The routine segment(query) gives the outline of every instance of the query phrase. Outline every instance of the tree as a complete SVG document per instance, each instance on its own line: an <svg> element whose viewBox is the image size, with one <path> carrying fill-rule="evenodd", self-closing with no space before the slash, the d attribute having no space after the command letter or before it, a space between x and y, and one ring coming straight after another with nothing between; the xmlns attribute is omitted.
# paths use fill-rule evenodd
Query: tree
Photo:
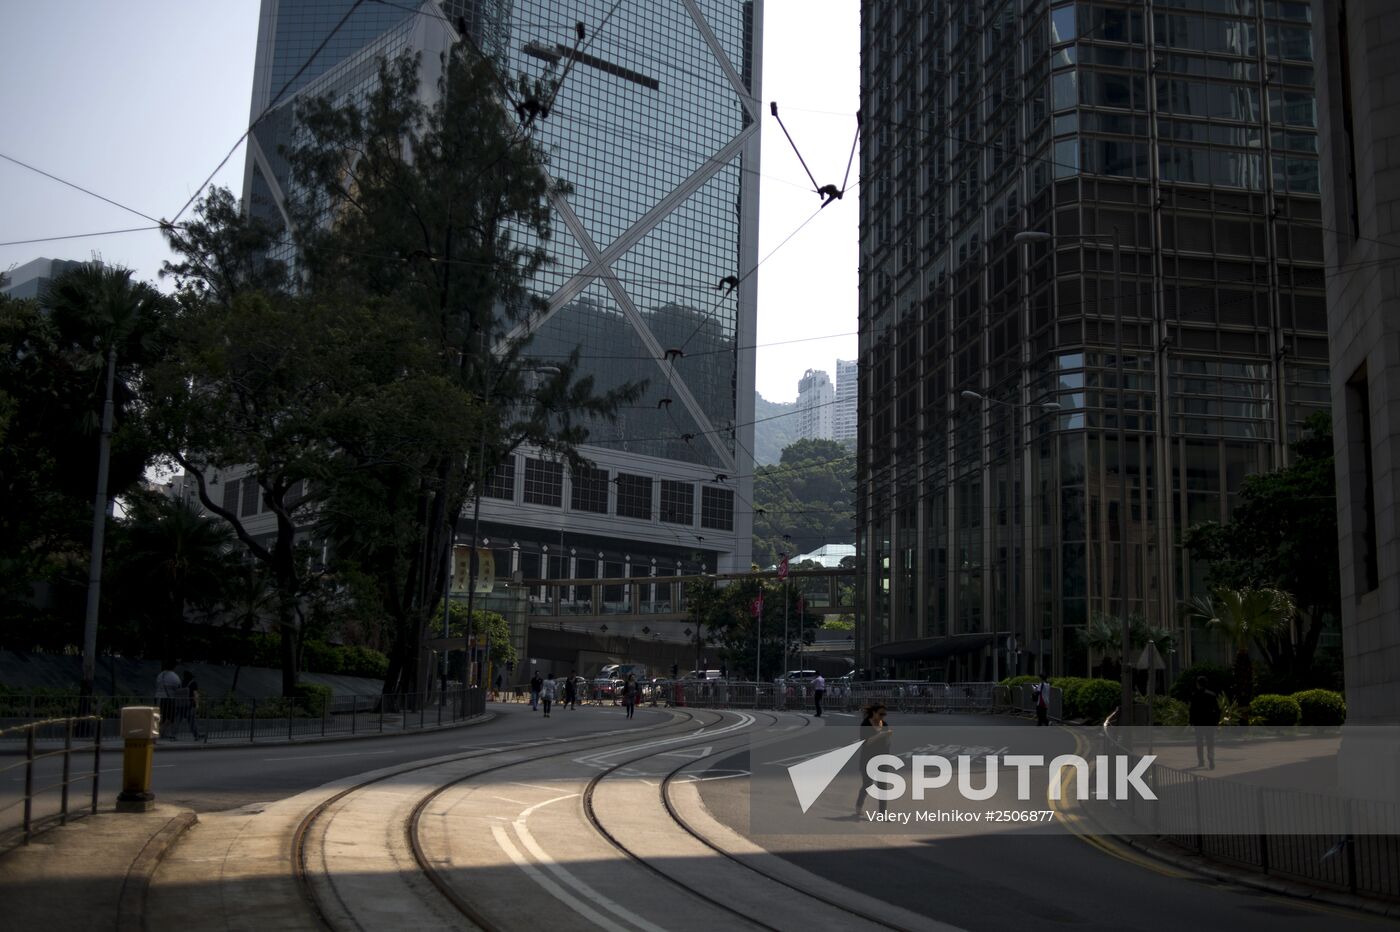
<svg viewBox="0 0 1400 932"><path fill-rule="evenodd" d="M405 448L403 425L387 415L394 406L381 406L362 419L342 422L324 505L338 558L374 580L394 633L386 691L417 692L424 682L419 649L444 588L448 554L466 503L504 457L526 441L547 455L579 463L576 448L588 435L585 421L614 419L618 405L638 397L640 386L633 383L596 395L592 378L577 378L577 356L551 362L552 376L533 389L540 363L527 357L521 329L544 307L529 285L546 260L543 244L549 237L550 199L567 192L545 172L546 153L510 117L493 65L460 43L446 55L436 104L425 108L419 99L417 57L381 63L378 86L362 106L313 100L298 110L305 140L287 154L302 200L294 211L307 291L346 303L376 302L401 314L427 355L414 372L439 386L437 404L417 408L436 429L424 441ZM427 402L422 380L411 397Z"/></svg>
<svg viewBox="0 0 1400 932"><path fill-rule="evenodd" d="M773 565L782 551L806 552L828 543L847 542L854 539L852 486L855 467L853 452L840 443L823 440L801 440L784 449L779 464L757 468L754 480L754 562L761 566ZM791 542L784 540L784 535L791 536Z"/></svg>
<svg viewBox="0 0 1400 932"><path fill-rule="evenodd" d="M147 637L147 643L157 645L160 658L172 663L178 654L187 608L193 604L208 610L224 599L231 562L229 556L234 544L233 536L223 523L207 516L185 502L146 492L132 497L120 545L113 552L113 574L130 598L129 608L154 623L154 637Z"/></svg>
<svg viewBox="0 0 1400 932"><path fill-rule="evenodd" d="M1234 650L1235 700L1246 705L1252 697L1253 685L1252 646L1265 646L1295 617L1297 610L1293 597L1285 591L1272 588L1256 588L1236 589L1216 587L1209 596L1197 596L1185 607L1189 618L1204 622L1208 629L1216 631Z"/></svg>
<svg viewBox="0 0 1400 932"><path fill-rule="evenodd" d="M1209 587L1285 589L1293 595L1298 607L1299 629L1269 646L1271 664L1303 686L1311 669L1320 635L1329 625L1335 626L1340 620L1340 586L1335 475L1330 418L1321 411L1305 421L1302 438L1292 446L1293 463L1274 472L1246 477L1241 487L1238 501L1227 523L1205 522L1191 527L1184 537L1184 544L1194 557L1208 562L1206 581Z"/></svg>
<svg viewBox="0 0 1400 932"><path fill-rule="evenodd" d="M474 609L471 614L473 621L471 639L478 649L489 643L487 663L498 670L503 670L506 664L518 662L519 657L511 638L509 622L503 615L493 611ZM466 603L454 599L449 605L449 637L466 639L468 633ZM466 681L465 654L454 657L453 675L462 681Z"/></svg>
<svg viewBox="0 0 1400 932"><path fill-rule="evenodd" d="M697 580L687 583L687 602L692 622L697 625L705 642L719 647L727 669L755 675L758 682L766 682L786 671L785 654L799 644L812 644L821 619L813 613L798 612L798 591L793 587L766 584L760 579L735 580L722 587L704 580ZM757 630L752 606L761 595L762 601L761 629ZM785 627L783 602L785 592L788 598L786 623L790 643L784 647L783 638ZM761 630L761 671L755 671L755 652Z"/></svg>

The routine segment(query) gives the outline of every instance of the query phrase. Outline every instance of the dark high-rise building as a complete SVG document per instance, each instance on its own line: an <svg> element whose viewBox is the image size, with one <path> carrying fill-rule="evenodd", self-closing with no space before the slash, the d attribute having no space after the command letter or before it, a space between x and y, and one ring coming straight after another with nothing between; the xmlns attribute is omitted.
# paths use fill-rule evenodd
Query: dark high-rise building
<svg viewBox="0 0 1400 932"><path fill-rule="evenodd" d="M919 4L866 0L862 15L863 103L858 500L858 546L867 584L856 633L862 661L878 668L933 668L952 677L979 679L1014 672L1084 673L1100 661L1081 636L1095 615L1135 616L1177 631L1176 667L1216 649L1199 630L1181 629L1176 606L1202 589L1202 570L1180 546L1183 532L1196 522L1227 520L1244 477L1283 465L1303 419L1330 404L1310 4L1285 0L933 0Z"/></svg>
<svg viewBox="0 0 1400 932"><path fill-rule="evenodd" d="M356 5L350 0L263 0L252 112L274 107L250 135L244 197L253 209L288 219L288 167L276 150L294 136L294 101L305 94L350 101L372 89L379 57L421 52L423 95L431 102L443 52L463 28L475 49L494 60L506 75L528 74L554 87L548 113L532 120L529 130L549 153L551 171L570 191L551 195L553 236L546 246L551 262L533 283L548 310L532 320L531 355L546 360L579 350L598 391L645 378L648 391L613 424L596 423L584 454L595 465L576 472L522 449L496 470L482 498L483 545L495 550L496 574L537 578L590 578L748 569L751 549L755 285L757 238L761 0L677 0L665 3L619 4L606 0L462 0ZM299 77L299 71L328 34L333 38Z"/></svg>

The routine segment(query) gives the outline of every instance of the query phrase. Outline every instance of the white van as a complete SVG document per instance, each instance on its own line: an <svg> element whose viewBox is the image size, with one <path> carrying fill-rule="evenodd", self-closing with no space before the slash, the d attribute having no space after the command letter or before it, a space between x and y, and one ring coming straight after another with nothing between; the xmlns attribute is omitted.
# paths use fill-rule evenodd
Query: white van
<svg viewBox="0 0 1400 932"><path fill-rule="evenodd" d="M717 669L711 669L709 670L692 670L683 675L680 679L687 680L718 680L722 678L721 671Z"/></svg>

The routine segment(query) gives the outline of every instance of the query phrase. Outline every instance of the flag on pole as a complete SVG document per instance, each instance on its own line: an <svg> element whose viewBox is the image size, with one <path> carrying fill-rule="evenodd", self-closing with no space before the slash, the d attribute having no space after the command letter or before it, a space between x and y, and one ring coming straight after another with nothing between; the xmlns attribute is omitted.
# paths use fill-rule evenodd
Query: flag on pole
<svg viewBox="0 0 1400 932"><path fill-rule="evenodd" d="M752 600L750 608L753 617L758 618L762 616L764 604L763 596L761 595Z"/></svg>
<svg viewBox="0 0 1400 932"><path fill-rule="evenodd" d="M788 558L785 554L780 557L777 569L778 580L786 580L789 569L789 563Z"/></svg>

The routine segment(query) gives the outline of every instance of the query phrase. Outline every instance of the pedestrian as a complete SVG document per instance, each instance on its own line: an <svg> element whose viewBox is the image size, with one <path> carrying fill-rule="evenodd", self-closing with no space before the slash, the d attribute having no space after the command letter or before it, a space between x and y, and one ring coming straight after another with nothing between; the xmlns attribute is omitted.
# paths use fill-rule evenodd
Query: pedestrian
<svg viewBox="0 0 1400 932"><path fill-rule="evenodd" d="M622 698L624 707L626 711L626 717L631 720L634 716L634 712L638 694L639 686L636 680L635 674L628 674L622 688Z"/></svg>
<svg viewBox="0 0 1400 932"><path fill-rule="evenodd" d="M572 709L576 708L577 702L577 685L575 672L571 670L569 676L564 685L564 703L566 707Z"/></svg>
<svg viewBox="0 0 1400 932"><path fill-rule="evenodd" d="M1037 726L1048 726L1049 722L1048 713L1051 687L1043 671L1040 676L1040 682L1033 687L1035 702Z"/></svg>
<svg viewBox="0 0 1400 932"><path fill-rule="evenodd" d="M202 696L197 680L188 669L181 673L182 685L181 690L183 694L180 701L183 706L181 721L188 720L193 739L197 741L202 740L197 723L197 717ZM179 730L179 722L174 729L177 735Z"/></svg>
<svg viewBox="0 0 1400 932"><path fill-rule="evenodd" d="M162 669L156 678L155 690L160 716L160 736L177 740L174 736L178 723L176 718L177 708L177 701L182 684L180 676L174 670L175 664L173 660L166 660L162 665Z"/></svg>
<svg viewBox="0 0 1400 932"><path fill-rule="evenodd" d="M557 684L553 672L551 672L543 683L540 694L543 710L543 717L550 717L550 713L551 705L557 697Z"/></svg>
<svg viewBox="0 0 1400 932"><path fill-rule="evenodd" d="M863 815L865 798L868 794L867 783L867 770L869 762L876 756L889 753L892 741L892 731L885 719L887 710L883 703L874 702L866 707L859 731L862 744L860 750L859 785L854 818L858 819ZM886 809L886 801L880 799L879 807L882 812Z"/></svg>
<svg viewBox="0 0 1400 932"><path fill-rule="evenodd" d="M1207 678L1198 675L1195 688L1190 698L1188 713L1189 724L1194 728L1196 739L1196 750L1198 761L1198 767L1205 767L1208 759L1210 770L1215 768L1214 754L1216 730L1219 724L1220 714L1217 694L1208 688Z"/></svg>
<svg viewBox="0 0 1400 932"><path fill-rule="evenodd" d="M812 684L815 712L815 717L822 717L822 704L826 689L826 681L819 672L816 677L812 680Z"/></svg>
<svg viewBox="0 0 1400 932"><path fill-rule="evenodd" d="M495 678L494 685L493 700L499 700L504 685L503 674L498 672Z"/></svg>
<svg viewBox="0 0 1400 932"><path fill-rule="evenodd" d="M544 682L536 671L530 681L530 691L532 711L538 711L541 690Z"/></svg>

